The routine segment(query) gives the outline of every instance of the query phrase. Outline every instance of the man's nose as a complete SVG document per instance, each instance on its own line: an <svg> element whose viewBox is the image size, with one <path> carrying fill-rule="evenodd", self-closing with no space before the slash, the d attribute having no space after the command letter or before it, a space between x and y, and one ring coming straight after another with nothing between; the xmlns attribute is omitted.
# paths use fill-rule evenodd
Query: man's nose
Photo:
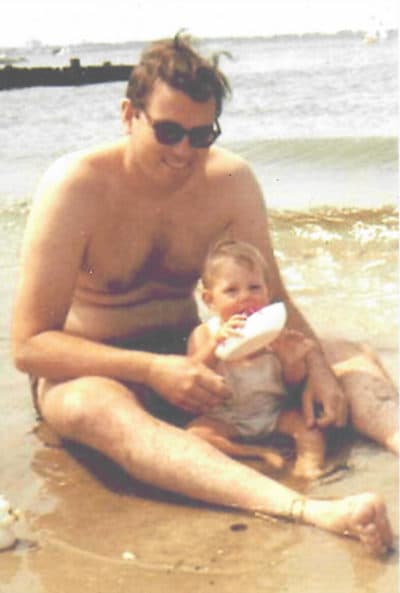
<svg viewBox="0 0 400 593"><path fill-rule="evenodd" d="M188 136L185 134L181 140L177 143L172 146L173 152L177 155L186 155L192 152L193 148L190 143Z"/></svg>

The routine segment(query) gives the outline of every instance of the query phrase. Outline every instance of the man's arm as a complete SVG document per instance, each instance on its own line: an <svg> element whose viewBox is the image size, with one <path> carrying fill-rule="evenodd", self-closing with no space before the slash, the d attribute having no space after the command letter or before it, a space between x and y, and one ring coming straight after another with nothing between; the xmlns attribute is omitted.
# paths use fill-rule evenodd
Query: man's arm
<svg viewBox="0 0 400 593"><path fill-rule="evenodd" d="M22 249L22 257L19 282L14 309L12 337L13 351L16 365L20 370L56 381L60 381L88 374L97 374L132 378L132 366L128 356L123 357L109 351L108 347L76 336L69 335L62 330L70 307L84 254L89 242L96 219L96 211L92 188L84 165L73 165L67 174L59 163L48 172L40 186L28 222ZM135 371L136 380L140 381L145 377L146 361L138 361Z"/></svg>
<svg viewBox="0 0 400 593"><path fill-rule="evenodd" d="M317 346L307 354L307 364L309 377L308 384L308 401L304 408L306 421L309 426L317 423L321 426L326 426L330 424L341 426L345 424L347 417L347 406L344 394L328 364L323 354L318 340L310 326L291 299L283 283L273 250L265 204L261 189L254 175L246 163L242 163L233 177L232 195L234 196L231 221L228 231L231 238L250 242L256 246L266 258L273 301L284 301L288 314L287 328L302 332L305 336L314 339ZM323 409L322 415L317 419L314 413L313 401L322 403Z"/></svg>
<svg viewBox="0 0 400 593"><path fill-rule="evenodd" d="M63 328L72 300L83 257L92 233L92 227L96 220L96 190L87 179L87 172L74 165L68 176L54 168L41 185L30 216L23 245L21 269L13 316L12 341L13 354L16 366L22 371L57 382L89 375L105 376L119 380L146 384L158 391L171 402L193 411L225 394L225 389L220 378L209 369L185 357L163 356L142 352L133 352L116 348L66 333Z"/></svg>

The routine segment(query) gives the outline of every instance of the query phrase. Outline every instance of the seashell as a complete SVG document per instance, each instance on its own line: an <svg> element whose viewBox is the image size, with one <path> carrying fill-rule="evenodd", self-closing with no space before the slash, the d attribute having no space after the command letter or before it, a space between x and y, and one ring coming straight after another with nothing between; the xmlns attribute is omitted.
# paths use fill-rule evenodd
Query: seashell
<svg viewBox="0 0 400 593"><path fill-rule="evenodd" d="M125 551L124 553L123 551L122 558L125 560L134 560L136 559L136 555L133 553L129 551Z"/></svg>
<svg viewBox="0 0 400 593"><path fill-rule="evenodd" d="M17 540L17 538L13 531L12 527L13 523L17 520L17 514L11 507L10 503L6 500L4 496L0 495L0 551L8 549L14 546Z"/></svg>

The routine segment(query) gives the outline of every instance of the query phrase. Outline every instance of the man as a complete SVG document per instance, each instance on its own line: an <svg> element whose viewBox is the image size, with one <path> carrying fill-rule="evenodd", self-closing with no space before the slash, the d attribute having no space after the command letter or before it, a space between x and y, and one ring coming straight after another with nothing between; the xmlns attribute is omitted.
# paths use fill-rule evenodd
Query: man
<svg viewBox="0 0 400 593"><path fill-rule="evenodd" d="M121 111L126 136L112 144L63 158L51 167L40 184L25 236L21 276L15 307L12 346L17 367L33 377L35 403L45 421L63 437L93 447L113 459L138 479L205 501L292 518L358 538L375 554L385 553L393 540L383 501L375 494L364 494L335 501L311 501L228 457L165 419L184 427L186 421L230 395L222 380L208 368L185 357L186 338L198 320L192 293L206 252L213 242L226 236L251 242L260 249L269 262L274 299L286 300L290 326L311 334L309 327L291 302L283 287L268 235L267 220L261 191L249 167L241 158L212 145L220 132L218 119L229 84L216 67L199 56L187 40L178 37L151 45L133 71ZM310 381L303 400L309 423L343 425L346 419L346 397L320 350L309 356ZM360 356L359 361L391 394L389 381L372 361ZM313 401L322 403L322 416L315 419ZM389 440L386 428L374 436L383 443Z"/></svg>

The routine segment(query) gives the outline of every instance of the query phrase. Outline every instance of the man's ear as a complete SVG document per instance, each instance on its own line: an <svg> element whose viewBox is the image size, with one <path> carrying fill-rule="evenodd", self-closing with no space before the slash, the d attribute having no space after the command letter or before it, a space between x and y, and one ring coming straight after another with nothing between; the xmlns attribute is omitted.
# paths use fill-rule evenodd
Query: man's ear
<svg viewBox="0 0 400 593"><path fill-rule="evenodd" d="M130 134L131 130L132 118L137 115L137 111L132 104L131 100L128 98L124 98L121 102L121 117L124 128L125 134Z"/></svg>

